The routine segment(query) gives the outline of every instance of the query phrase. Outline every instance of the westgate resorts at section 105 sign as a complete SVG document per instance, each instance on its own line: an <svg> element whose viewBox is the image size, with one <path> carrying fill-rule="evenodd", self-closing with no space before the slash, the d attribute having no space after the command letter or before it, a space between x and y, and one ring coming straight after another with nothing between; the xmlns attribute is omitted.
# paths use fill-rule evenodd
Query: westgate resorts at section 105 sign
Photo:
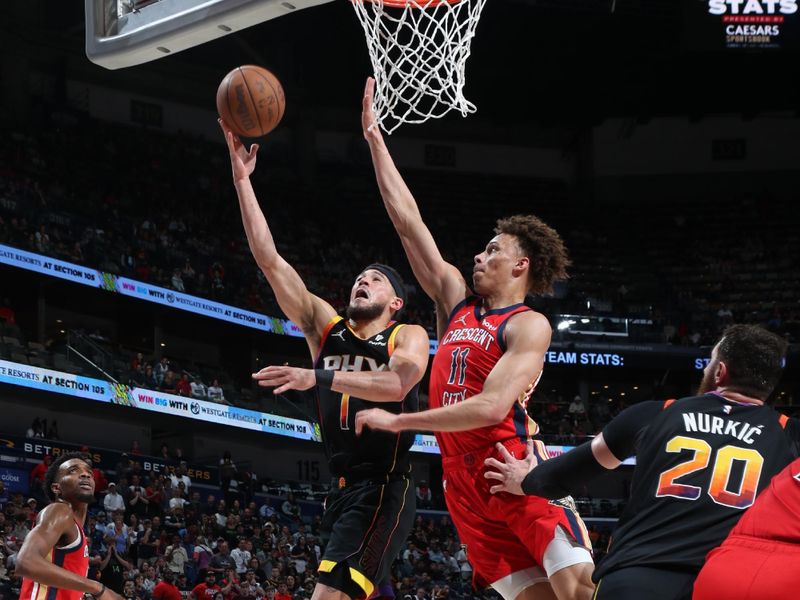
<svg viewBox="0 0 800 600"><path fill-rule="evenodd" d="M798 0L684 0L684 43L687 48L697 50L771 50L800 48L800 14L798 10Z"/></svg>

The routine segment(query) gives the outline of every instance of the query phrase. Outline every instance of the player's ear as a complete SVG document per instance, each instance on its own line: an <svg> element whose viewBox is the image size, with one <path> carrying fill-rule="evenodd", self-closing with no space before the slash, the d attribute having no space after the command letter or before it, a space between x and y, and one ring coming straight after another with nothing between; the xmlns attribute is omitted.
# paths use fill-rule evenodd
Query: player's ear
<svg viewBox="0 0 800 600"><path fill-rule="evenodd" d="M718 361L716 371L714 376L717 387L723 386L727 384L729 377L729 372L726 363L723 361Z"/></svg>
<svg viewBox="0 0 800 600"><path fill-rule="evenodd" d="M529 258L525 256L521 256L516 259L513 269L513 274L517 276L521 275L527 271L530 266L530 262Z"/></svg>
<svg viewBox="0 0 800 600"><path fill-rule="evenodd" d="M53 494L56 498L59 498L61 494L60 485L59 483L55 482L51 484L51 490Z"/></svg>
<svg viewBox="0 0 800 600"><path fill-rule="evenodd" d="M403 308L404 302L402 298L395 296L389 304L390 309L395 313Z"/></svg>

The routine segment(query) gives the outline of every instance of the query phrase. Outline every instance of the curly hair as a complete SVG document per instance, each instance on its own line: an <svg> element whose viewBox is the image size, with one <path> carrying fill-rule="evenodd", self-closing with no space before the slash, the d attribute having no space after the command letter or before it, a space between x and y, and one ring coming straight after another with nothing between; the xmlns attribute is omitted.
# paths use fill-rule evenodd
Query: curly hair
<svg viewBox="0 0 800 600"><path fill-rule="evenodd" d="M551 227L534 215L515 215L497 220L497 225L494 230L495 234L507 234L515 237L522 252L530 261L530 265L528 281L528 292L535 295L549 294L553 292L553 285L555 281L569 278L567 269L571 264L566 246L558 233Z"/></svg>
<svg viewBox="0 0 800 600"><path fill-rule="evenodd" d="M52 484L54 483L61 465L71 459L79 459L85 461L91 468L91 464L86 454L81 452L70 452L61 455L51 463L44 477L44 484L45 492L50 500L51 502L56 500L56 496L52 490Z"/></svg>
<svg viewBox="0 0 800 600"><path fill-rule="evenodd" d="M771 394L778 383L782 374L784 360L789 346L786 340L757 325L736 324L726 328L723 332L717 347L718 358L728 366L730 380L729 385L742 393L766 400Z"/></svg>

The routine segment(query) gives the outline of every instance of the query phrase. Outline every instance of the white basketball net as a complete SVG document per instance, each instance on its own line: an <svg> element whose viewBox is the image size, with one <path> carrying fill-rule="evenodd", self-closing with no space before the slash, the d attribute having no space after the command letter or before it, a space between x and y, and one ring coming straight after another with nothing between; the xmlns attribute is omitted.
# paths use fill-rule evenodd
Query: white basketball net
<svg viewBox="0 0 800 600"><path fill-rule="evenodd" d="M408 0L403 7L391 6L383 0L351 0L365 33L376 82L374 108L378 123L388 134L404 123L421 123L433 118L440 118L451 110L458 110L463 117L475 112L476 107L464 97L465 65L470 53L470 45L486 0L456 0L452 2L431 0Z"/></svg>

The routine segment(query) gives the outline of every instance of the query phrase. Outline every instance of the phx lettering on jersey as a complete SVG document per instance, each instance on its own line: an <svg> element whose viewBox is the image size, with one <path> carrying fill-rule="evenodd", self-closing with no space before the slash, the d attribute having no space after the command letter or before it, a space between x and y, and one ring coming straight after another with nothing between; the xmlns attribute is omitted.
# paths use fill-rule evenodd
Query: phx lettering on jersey
<svg viewBox="0 0 800 600"><path fill-rule="evenodd" d="M682 415L686 432L698 432L730 436L734 437L748 444L753 444L755 441L752 436L762 434L763 425L753 426L747 423L722 418L703 413L685 413Z"/></svg>
<svg viewBox="0 0 800 600"><path fill-rule="evenodd" d="M326 370L351 371L385 371L389 366L385 363L379 364L374 358L357 355L343 354L345 355L331 355L323 357L323 368ZM364 369L365 363L368 368Z"/></svg>

